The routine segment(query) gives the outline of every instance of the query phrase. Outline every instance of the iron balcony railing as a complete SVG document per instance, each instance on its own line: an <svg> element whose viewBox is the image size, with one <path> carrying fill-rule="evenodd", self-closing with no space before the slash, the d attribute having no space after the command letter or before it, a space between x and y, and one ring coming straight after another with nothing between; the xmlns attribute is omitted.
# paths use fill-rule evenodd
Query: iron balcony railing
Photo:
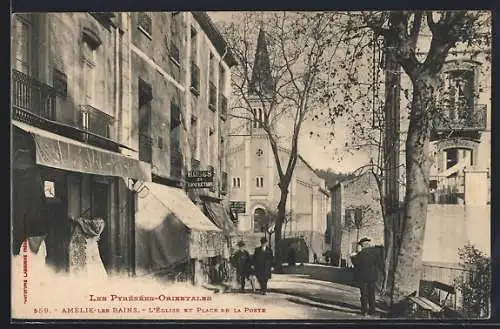
<svg viewBox="0 0 500 329"><path fill-rule="evenodd" d="M477 131L486 129L487 113L487 107L483 103L482 105L478 105L474 108L457 110L452 111L447 109L444 116L437 117L434 121L434 129L436 132L453 131Z"/></svg>
<svg viewBox="0 0 500 329"><path fill-rule="evenodd" d="M153 138L147 135L142 133L143 134L139 134L139 160L148 163L152 163L152 156Z"/></svg>
<svg viewBox="0 0 500 329"><path fill-rule="evenodd" d="M200 70L198 66L193 62L191 62L191 91L192 91L197 95L199 95L200 85Z"/></svg>
<svg viewBox="0 0 500 329"><path fill-rule="evenodd" d="M14 109L19 109L33 113L43 118L50 120L56 120L56 91L54 88L31 77L26 74L16 70L12 70L12 105Z"/></svg>
<svg viewBox="0 0 500 329"><path fill-rule="evenodd" d="M220 115L221 119L225 121L227 118L227 99L222 93L220 94L219 95L219 103Z"/></svg>
<svg viewBox="0 0 500 329"><path fill-rule="evenodd" d="M213 83L211 81L209 84L209 108L214 111L216 111L217 93L217 89Z"/></svg>
<svg viewBox="0 0 500 329"><path fill-rule="evenodd" d="M179 144L177 143L172 143L171 145L170 156L170 175L175 178L179 178L179 180L182 176L182 172L183 162L181 149Z"/></svg>
<svg viewBox="0 0 500 329"><path fill-rule="evenodd" d="M113 117L96 108L92 106L87 104L88 105L80 105L80 127L83 129L105 138L110 138L113 133L114 121Z"/></svg>

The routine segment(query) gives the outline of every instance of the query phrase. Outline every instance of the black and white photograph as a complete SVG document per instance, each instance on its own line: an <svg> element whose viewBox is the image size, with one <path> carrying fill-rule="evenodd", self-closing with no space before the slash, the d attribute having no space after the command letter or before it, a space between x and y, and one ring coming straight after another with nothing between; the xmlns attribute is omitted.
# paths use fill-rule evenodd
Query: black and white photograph
<svg viewBox="0 0 500 329"><path fill-rule="evenodd" d="M485 10L441 10L373 11L242 11L18 12L11 14L11 320L342 320L379 321L399 319L415 320L484 319L491 318L491 212L492 12Z"/></svg>

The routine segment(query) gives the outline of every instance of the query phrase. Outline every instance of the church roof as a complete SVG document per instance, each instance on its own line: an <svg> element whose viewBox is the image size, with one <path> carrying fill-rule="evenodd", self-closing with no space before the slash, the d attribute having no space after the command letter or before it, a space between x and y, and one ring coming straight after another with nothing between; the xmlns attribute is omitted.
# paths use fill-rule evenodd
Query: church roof
<svg viewBox="0 0 500 329"><path fill-rule="evenodd" d="M272 94L274 87L274 85L271 73L271 69L265 33L265 31L261 28L259 32L253 68L252 75L251 79L249 83L248 94L255 94L259 90L264 94Z"/></svg>

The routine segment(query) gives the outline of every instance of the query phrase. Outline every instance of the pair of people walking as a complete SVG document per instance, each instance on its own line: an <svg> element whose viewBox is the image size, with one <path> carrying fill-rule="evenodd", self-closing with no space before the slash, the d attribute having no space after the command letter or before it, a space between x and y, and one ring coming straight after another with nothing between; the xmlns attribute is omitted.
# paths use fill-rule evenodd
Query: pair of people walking
<svg viewBox="0 0 500 329"><path fill-rule="evenodd" d="M267 244L267 239L264 237L260 239L261 245L255 249L252 257L249 252L244 249L245 244L242 240L237 243L239 248L232 257L232 262L237 272L237 276L241 291L243 291L247 280L249 280L252 286L252 288L255 292L254 276L256 278L259 284L261 294L265 295L267 291L267 285L268 281L271 277L271 273L273 265L274 259L272 251Z"/></svg>

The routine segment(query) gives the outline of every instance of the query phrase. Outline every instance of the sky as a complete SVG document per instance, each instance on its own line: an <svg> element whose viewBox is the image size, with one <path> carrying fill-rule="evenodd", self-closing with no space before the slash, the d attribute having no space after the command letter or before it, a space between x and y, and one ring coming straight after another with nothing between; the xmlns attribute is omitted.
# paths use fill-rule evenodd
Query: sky
<svg viewBox="0 0 500 329"><path fill-rule="evenodd" d="M336 172L348 173L368 163L369 159L368 155L360 151L353 153L352 149L348 149L344 146L348 140L348 135L350 130L347 126L345 121L339 119L333 128L331 125L325 126L324 122L315 122L309 120L303 123L299 140L299 153L314 169L330 169ZM207 12L215 24L219 22L230 22L234 20L231 12ZM335 139L327 138L332 130L335 132ZM290 148L290 142L284 141L283 146ZM310 131L315 133L311 136Z"/></svg>

